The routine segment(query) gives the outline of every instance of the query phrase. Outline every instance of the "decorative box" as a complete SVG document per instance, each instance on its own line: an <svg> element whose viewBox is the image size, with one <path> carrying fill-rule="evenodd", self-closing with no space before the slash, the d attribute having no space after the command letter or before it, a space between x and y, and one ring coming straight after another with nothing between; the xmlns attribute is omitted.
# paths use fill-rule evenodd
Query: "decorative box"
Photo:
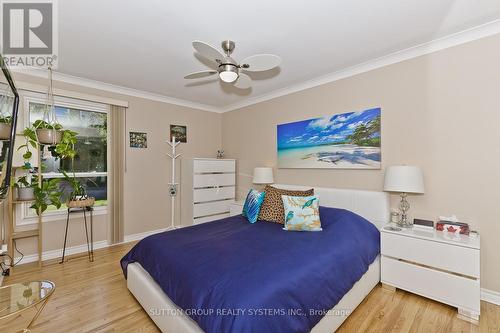
<svg viewBox="0 0 500 333"><path fill-rule="evenodd" d="M469 225L466 223L447 221L438 221L436 224L436 230L441 231L445 231L450 233L459 234L469 235L470 232Z"/></svg>

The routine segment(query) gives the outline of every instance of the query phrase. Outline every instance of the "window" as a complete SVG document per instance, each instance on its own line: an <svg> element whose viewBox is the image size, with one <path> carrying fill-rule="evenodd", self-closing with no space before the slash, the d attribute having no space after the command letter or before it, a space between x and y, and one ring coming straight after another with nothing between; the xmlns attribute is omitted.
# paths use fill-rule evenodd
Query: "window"
<svg viewBox="0 0 500 333"><path fill-rule="evenodd" d="M73 160L54 158L48 146L43 146L41 153L43 179L57 178L64 179L63 175L59 170L63 170L70 175L75 170L75 177L79 178L86 188L89 195L96 198L95 207L102 207L107 205L107 105L86 102L70 99L56 98L54 103L57 120L65 129L69 129L78 133L75 148L77 154ZM45 105L43 96L37 97L28 97L25 102L30 126L35 121L43 118ZM67 208L64 204L59 210L54 206L50 206L43 215L49 216ZM36 217L35 211L26 204L24 216L28 218ZM67 183L61 180L60 187L65 193L69 193L69 188ZM67 198L63 198L64 203Z"/></svg>

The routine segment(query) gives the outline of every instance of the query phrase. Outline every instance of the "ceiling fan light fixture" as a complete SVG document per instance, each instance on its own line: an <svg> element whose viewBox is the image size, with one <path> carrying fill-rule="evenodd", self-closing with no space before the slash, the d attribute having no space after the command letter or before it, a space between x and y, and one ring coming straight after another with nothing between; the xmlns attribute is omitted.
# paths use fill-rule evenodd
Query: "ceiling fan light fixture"
<svg viewBox="0 0 500 333"><path fill-rule="evenodd" d="M221 71L219 72L219 76L221 80L227 83L231 83L237 80L238 76L238 72L237 67L231 64L220 65Z"/></svg>
<svg viewBox="0 0 500 333"><path fill-rule="evenodd" d="M195 40L192 44L197 53L205 59L210 61L212 66L218 65L217 70L206 70L191 73L183 77L186 79L197 79L218 74L220 81L230 84L234 87L240 89L251 89L252 78L245 72L261 72L271 70L279 66L281 59L280 57L272 54L257 54L246 58L239 62L232 58L231 56L235 48L236 43L230 40L226 40L221 43L221 47L224 53L220 52L217 48L201 41Z"/></svg>

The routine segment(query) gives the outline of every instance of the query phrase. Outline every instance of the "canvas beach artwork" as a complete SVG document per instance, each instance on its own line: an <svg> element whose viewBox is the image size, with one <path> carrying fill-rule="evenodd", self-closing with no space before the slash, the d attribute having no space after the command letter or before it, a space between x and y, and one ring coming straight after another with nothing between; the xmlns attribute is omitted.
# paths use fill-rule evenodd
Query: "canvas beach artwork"
<svg viewBox="0 0 500 333"><path fill-rule="evenodd" d="M381 108L373 108L362 111L339 114L331 116L277 125L278 168L322 168L345 169L381 169Z"/></svg>

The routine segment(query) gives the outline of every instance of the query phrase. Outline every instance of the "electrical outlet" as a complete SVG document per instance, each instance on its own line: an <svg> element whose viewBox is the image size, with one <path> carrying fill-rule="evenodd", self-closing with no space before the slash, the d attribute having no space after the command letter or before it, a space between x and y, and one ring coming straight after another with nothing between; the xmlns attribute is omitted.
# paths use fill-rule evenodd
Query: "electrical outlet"
<svg viewBox="0 0 500 333"><path fill-rule="evenodd" d="M8 245L4 244L0 247L0 255L2 256L6 254L7 254L7 246Z"/></svg>

